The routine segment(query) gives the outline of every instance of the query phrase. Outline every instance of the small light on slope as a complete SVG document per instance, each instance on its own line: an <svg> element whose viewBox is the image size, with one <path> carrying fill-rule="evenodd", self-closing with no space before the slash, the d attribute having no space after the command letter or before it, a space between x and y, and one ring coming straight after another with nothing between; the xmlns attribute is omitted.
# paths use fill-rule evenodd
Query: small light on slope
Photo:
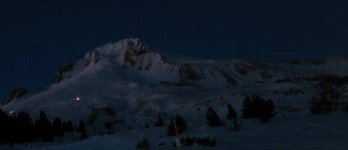
<svg viewBox="0 0 348 150"><path fill-rule="evenodd" d="M12 114L16 111L13 110L8 113Z"/></svg>
<svg viewBox="0 0 348 150"><path fill-rule="evenodd" d="M80 97L76 97L76 101L80 101Z"/></svg>

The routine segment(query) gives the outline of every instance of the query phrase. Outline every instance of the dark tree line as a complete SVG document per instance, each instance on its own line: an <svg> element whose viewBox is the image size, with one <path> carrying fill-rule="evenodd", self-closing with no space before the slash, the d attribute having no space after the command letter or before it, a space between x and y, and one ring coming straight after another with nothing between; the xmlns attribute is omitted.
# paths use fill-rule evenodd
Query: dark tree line
<svg viewBox="0 0 348 150"><path fill-rule="evenodd" d="M29 114L25 112L21 112L14 116L9 116L5 111L0 110L0 144L13 143L26 143L42 141L43 142L49 142L54 140L54 137L63 137L66 133L70 133L75 132L74 126L71 121L63 121L57 116L54 120L52 124L47 116L45 112L41 111L38 119L34 120L31 118ZM78 129L81 135L81 138L87 138L87 131L82 120Z"/></svg>

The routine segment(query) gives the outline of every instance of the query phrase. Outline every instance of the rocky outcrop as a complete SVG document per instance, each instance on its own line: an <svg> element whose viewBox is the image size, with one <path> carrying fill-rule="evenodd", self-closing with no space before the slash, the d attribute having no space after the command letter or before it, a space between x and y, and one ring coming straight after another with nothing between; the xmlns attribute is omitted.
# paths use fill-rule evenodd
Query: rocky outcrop
<svg viewBox="0 0 348 150"><path fill-rule="evenodd" d="M185 79L197 81L203 78L201 74L200 74L189 65L184 65L180 67L179 70L179 74L181 78L181 79Z"/></svg>
<svg viewBox="0 0 348 150"><path fill-rule="evenodd" d="M10 93L1 103L1 105L4 105L9 103L14 100L24 96L28 93L28 90L27 89L23 87L21 87L13 89Z"/></svg>

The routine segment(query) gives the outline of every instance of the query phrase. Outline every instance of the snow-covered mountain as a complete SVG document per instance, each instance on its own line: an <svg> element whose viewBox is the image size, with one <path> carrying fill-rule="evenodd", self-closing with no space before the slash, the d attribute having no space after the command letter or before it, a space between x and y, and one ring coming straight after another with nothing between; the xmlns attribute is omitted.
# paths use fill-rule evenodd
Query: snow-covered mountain
<svg viewBox="0 0 348 150"><path fill-rule="evenodd" d="M60 69L54 79L54 83L45 90L39 93L32 94L23 98L16 99L2 107L4 110L14 112L27 111L35 115L42 110L46 111L50 116L61 116L65 118L78 119L83 119L87 118L92 108L102 111L106 109L112 109L118 116L125 117L125 116L134 117L141 115L164 113L172 114L180 109L180 112L192 111L209 103L208 99L219 99L224 96L228 100L247 94L242 90L247 90L251 87L264 89L263 86L268 85L267 88L283 86L275 83L279 79L290 76L313 76L321 74L327 74L348 75L348 60L344 58L339 58L322 61L274 62L267 62L251 61L234 59L229 61L203 60L173 60L167 61L163 56L150 46L145 44L138 39L126 39L118 42L106 44L88 52L83 59L72 65L68 65ZM249 94L259 91L254 89Z"/></svg>
<svg viewBox="0 0 348 150"><path fill-rule="evenodd" d="M126 39L118 42L106 44L88 52L83 58L74 64L67 65L59 69L52 83L43 91L9 100L1 108L9 113L14 114L23 111L28 111L34 118L42 110L46 112L50 118L58 116L65 119L71 119L76 122L81 119L86 120L94 113L98 114L97 120L98 132L105 132L104 123L109 122L116 122L114 126L120 130L128 128L142 129L145 124L154 124L157 115L161 114L167 119L178 114L186 118L190 125L198 126L206 123L205 115L207 107L212 106L221 117L227 114L226 104L232 104L239 114L245 96L256 94L261 95L274 101L278 112L277 117L308 114L308 101L319 92L314 88L316 83L305 79L322 75L329 75L348 76L348 60L345 56L316 61L266 62L236 59L220 61L214 60L182 59L166 58L171 57L163 55L150 46L145 44L138 39ZM285 94L291 90L299 90L303 93L293 95Z"/></svg>

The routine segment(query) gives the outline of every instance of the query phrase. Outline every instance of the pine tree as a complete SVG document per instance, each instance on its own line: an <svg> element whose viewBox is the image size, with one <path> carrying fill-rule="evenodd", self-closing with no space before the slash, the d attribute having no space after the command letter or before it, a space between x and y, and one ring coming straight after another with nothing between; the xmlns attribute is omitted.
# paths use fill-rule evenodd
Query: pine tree
<svg viewBox="0 0 348 150"><path fill-rule="evenodd" d="M45 142L53 141L52 126L45 112L43 111L41 111L39 117L39 118L36 122L36 129L38 134L37 134L40 139Z"/></svg>
<svg viewBox="0 0 348 150"><path fill-rule="evenodd" d="M22 112L18 113L17 117L14 118L14 127L16 128L16 132L14 134L13 132L15 139L14 137L15 142L23 143L24 142L29 142L33 141L35 137L34 128L34 124L32 123L32 119L31 119L29 114L26 112Z"/></svg>
<svg viewBox="0 0 348 150"><path fill-rule="evenodd" d="M61 119L58 117L56 117L53 122L52 128L53 130L53 134L56 136L60 136L60 137L64 136L63 124L62 123Z"/></svg>
<svg viewBox="0 0 348 150"><path fill-rule="evenodd" d="M0 144L7 142L8 142L9 139L8 138L11 132L12 132L10 124L10 118L7 113L6 113L0 109Z"/></svg>
<svg viewBox="0 0 348 150"><path fill-rule="evenodd" d="M209 107L207 111L206 118L207 116L208 121L208 125L212 127L217 127L222 125L222 121L215 111L214 111L212 107Z"/></svg>
<svg viewBox="0 0 348 150"><path fill-rule="evenodd" d="M93 135L96 135L96 123L99 116L99 114L98 110L94 107L92 107L90 117L89 115L89 120L92 125L93 129Z"/></svg>
<svg viewBox="0 0 348 150"><path fill-rule="evenodd" d="M68 132L69 133L74 132L74 127L72 122L71 121L70 119L68 122L64 122L63 124L63 128L64 132Z"/></svg>
<svg viewBox="0 0 348 150"><path fill-rule="evenodd" d="M181 134L182 133L186 130L187 126L186 122L183 118L178 115L176 117L171 120L171 124L168 126L167 131L167 135L170 136L175 136L177 134ZM176 132L177 129L177 133Z"/></svg>
<svg viewBox="0 0 348 150"><path fill-rule="evenodd" d="M80 134L80 139L86 139L87 137L87 132L84 121L82 120L80 120L79 127L78 127Z"/></svg>
<svg viewBox="0 0 348 150"><path fill-rule="evenodd" d="M237 118L237 114L233 107L229 104L227 105L228 109L227 119L232 120L232 119L236 119Z"/></svg>

